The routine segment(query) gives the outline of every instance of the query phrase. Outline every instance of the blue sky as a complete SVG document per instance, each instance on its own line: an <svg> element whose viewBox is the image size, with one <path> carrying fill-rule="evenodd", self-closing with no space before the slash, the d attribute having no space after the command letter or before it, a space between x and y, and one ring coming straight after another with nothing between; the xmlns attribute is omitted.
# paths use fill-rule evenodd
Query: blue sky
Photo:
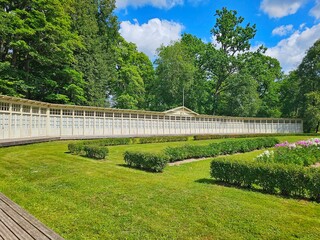
<svg viewBox="0 0 320 240"><path fill-rule="evenodd" d="M246 23L256 24L258 29L256 36L251 42L253 50L262 44L268 47L267 55L277 58L286 73L296 68L299 64L307 51L320 36L320 0L117 0L116 4L117 8L115 12L119 19L120 23L120 34L128 41L136 43L139 50L147 54L153 61L156 56L156 50L161 44L167 45L174 41L178 41L182 33L190 33L200 38L207 43L213 41L210 31L214 25L215 21L215 10L224 7L237 11L239 16L243 16Z"/></svg>

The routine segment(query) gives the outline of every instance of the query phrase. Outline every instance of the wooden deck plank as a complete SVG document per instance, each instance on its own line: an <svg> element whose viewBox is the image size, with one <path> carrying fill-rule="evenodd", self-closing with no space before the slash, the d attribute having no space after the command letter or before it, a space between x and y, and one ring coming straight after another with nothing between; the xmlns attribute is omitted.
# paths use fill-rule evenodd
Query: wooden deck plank
<svg viewBox="0 0 320 240"><path fill-rule="evenodd" d="M5 226L1 220L0 221L0 239L4 239L8 240L6 239L15 240L19 240L6 226L6 224Z"/></svg>
<svg viewBox="0 0 320 240"><path fill-rule="evenodd" d="M11 230L14 234L15 235L16 235L18 239L30 240L34 240L29 234L25 232L23 228L22 228L17 224L1 209L0 212L0 218L1 220L7 228Z"/></svg>
<svg viewBox="0 0 320 240"><path fill-rule="evenodd" d="M18 225L26 232L31 236L36 239L49 239L46 235L41 232L33 225L26 219L21 216L16 212L13 210L6 204L0 201L0 209L1 209Z"/></svg>
<svg viewBox="0 0 320 240"><path fill-rule="evenodd" d="M9 207L10 207L12 211L16 212L21 218L25 219L28 223L32 225L39 231L44 234L47 238L47 239L58 240L62 240L64 239L52 230L47 227L34 217L28 213L18 205L5 196L4 194L0 193L0 201L1 201Z"/></svg>

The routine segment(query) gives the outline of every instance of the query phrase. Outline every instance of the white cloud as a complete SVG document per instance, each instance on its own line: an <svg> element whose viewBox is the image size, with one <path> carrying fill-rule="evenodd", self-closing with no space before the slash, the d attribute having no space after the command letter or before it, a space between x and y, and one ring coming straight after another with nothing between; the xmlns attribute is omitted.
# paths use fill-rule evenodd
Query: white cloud
<svg viewBox="0 0 320 240"><path fill-rule="evenodd" d="M284 36L292 32L293 28L293 25L291 24L289 25L283 25L278 27L274 29L273 28L272 35L274 35Z"/></svg>
<svg viewBox="0 0 320 240"><path fill-rule="evenodd" d="M139 51L142 51L152 59L156 56L156 49L163 45L169 45L173 41L180 39L182 31L184 27L180 24L172 21L162 20L155 18L150 20L146 23L141 25L135 20L134 24L129 21L122 22L120 25L120 29L119 31L122 37L124 37L128 42L132 42L136 44Z"/></svg>
<svg viewBox="0 0 320 240"><path fill-rule="evenodd" d="M120 9L123 9L129 6L136 7L140 7L148 5L159 8L165 9L169 9L177 5L182 5L184 1L185 0L116 0L116 7Z"/></svg>
<svg viewBox="0 0 320 240"><path fill-rule="evenodd" d="M294 14L309 0L263 0L260 5L260 9L267 14L272 18L279 18L293 14Z"/></svg>
<svg viewBox="0 0 320 240"><path fill-rule="evenodd" d="M311 9L309 13L310 13L310 15L315 17L316 19L320 19L320 0L317 0L316 3L316 5Z"/></svg>
<svg viewBox="0 0 320 240"><path fill-rule="evenodd" d="M310 28L306 27L303 31L299 30L295 31L292 35L287 38L282 40L275 46L267 50L266 54L279 60L284 71L287 73L290 71L295 69L301 62L307 51L320 37L320 23Z"/></svg>

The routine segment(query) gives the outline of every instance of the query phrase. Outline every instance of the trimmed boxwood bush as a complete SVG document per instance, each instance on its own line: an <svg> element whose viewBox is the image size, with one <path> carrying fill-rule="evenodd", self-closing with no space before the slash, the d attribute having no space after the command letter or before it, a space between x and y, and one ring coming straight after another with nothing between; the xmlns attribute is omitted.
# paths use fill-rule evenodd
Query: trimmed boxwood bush
<svg viewBox="0 0 320 240"><path fill-rule="evenodd" d="M144 144L147 143L154 143L169 142L186 141L190 140L188 136L156 136L154 137L148 137L138 138L138 143Z"/></svg>
<svg viewBox="0 0 320 240"><path fill-rule="evenodd" d="M102 146L90 145L85 145L83 149L84 153L85 151L85 156L90 158L99 159L105 159L107 157L109 150L108 152L108 148Z"/></svg>
<svg viewBox="0 0 320 240"><path fill-rule="evenodd" d="M209 145L203 146L190 145L186 145L179 147L169 147L164 150L166 155L168 155L170 162L191 158L214 157L220 155L233 154L239 152L246 152L254 150L264 148L271 147L280 142L275 138L255 138L253 139L245 139L239 140L229 141L218 143L213 143Z"/></svg>
<svg viewBox="0 0 320 240"><path fill-rule="evenodd" d="M103 138L105 139L92 140L88 141L83 141L84 146L85 145L89 145L93 144L103 146L108 146L123 145L127 145L132 143L132 138Z"/></svg>
<svg viewBox="0 0 320 240"><path fill-rule="evenodd" d="M289 133L273 133L275 134L269 133L265 133L267 134L229 134L225 135L219 134L213 135L207 134L209 135L196 135L194 136L194 140L204 140L215 139L234 138L245 138L262 137L266 137L285 136L301 136L305 135L312 136L319 136L319 135L312 133L305 134L301 133L287 134Z"/></svg>
<svg viewBox="0 0 320 240"><path fill-rule="evenodd" d="M72 143L68 144L68 150L73 154L80 154L83 150L84 144L82 143Z"/></svg>
<svg viewBox="0 0 320 240"><path fill-rule="evenodd" d="M125 161L129 166L145 170L156 172L162 172L168 162L168 157L164 155L155 154L151 153L136 152L126 151L124 154L124 159Z"/></svg>
<svg viewBox="0 0 320 240"><path fill-rule="evenodd" d="M288 165L273 163L248 162L223 159L219 159L214 159L211 163L211 176L217 180L239 186L252 187L257 186L261 187L264 191L271 193L279 193L283 195L305 197L320 201L320 170L313 168L305 168L301 166L293 165Z"/></svg>

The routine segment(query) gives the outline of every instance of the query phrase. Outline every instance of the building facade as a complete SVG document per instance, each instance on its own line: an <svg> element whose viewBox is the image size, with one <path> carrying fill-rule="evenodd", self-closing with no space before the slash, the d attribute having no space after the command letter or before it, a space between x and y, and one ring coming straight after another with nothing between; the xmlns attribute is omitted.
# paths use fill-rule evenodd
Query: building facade
<svg viewBox="0 0 320 240"><path fill-rule="evenodd" d="M303 130L303 123L301 119L252 118L215 116L198 114L185 107L180 107L163 112L145 111L95 107L54 104L0 95L0 139L14 139L36 137L43 137L80 138L126 136L177 135L216 134L242 134L277 133L301 133Z"/></svg>

